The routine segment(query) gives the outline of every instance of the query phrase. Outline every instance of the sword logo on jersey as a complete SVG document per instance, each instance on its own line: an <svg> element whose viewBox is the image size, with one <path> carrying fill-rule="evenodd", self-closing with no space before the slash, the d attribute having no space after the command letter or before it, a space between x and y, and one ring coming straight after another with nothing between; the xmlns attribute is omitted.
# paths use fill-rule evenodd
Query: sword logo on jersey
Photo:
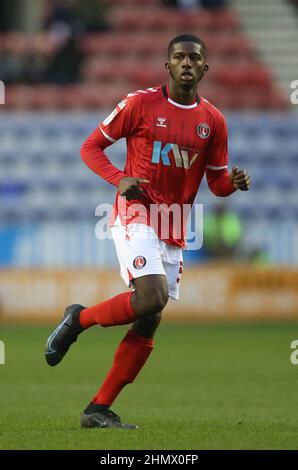
<svg viewBox="0 0 298 470"><path fill-rule="evenodd" d="M175 166L179 168L190 169L194 162L196 161L199 154L198 152L191 152L188 150L182 149L181 150L177 144L168 143L162 148L162 141L154 141L154 144L152 154L152 163L157 164L161 162L166 166L171 166L169 155L173 154L173 159Z"/></svg>
<svg viewBox="0 0 298 470"><path fill-rule="evenodd" d="M164 117L158 117L157 119L158 123L157 121L156 126L161 127L167 127L167 124L165 124L166 120L166 118Z"/></svg>

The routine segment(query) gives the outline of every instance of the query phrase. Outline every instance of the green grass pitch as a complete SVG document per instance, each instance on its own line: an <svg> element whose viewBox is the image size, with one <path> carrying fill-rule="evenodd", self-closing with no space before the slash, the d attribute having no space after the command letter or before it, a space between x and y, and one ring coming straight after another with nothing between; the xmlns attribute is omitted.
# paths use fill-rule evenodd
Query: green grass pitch
<svg viewBox="0 0 298 470"><path fill-rule="evenodd" d="M134 431L94 429L88 430L79 428L79 416L102 381L110 365L115 348L126 330L122 327L106 329L95 327L84 333L73 346L61 364L54 368L48 367L43 357L45 341L54 326L0 326L0 340L4 341L6 350L6 365L0 365L0 449L9 449L240 449L298 449L298 408L297 404L298 368L290 363L290 344L293 339L298 339L298 324L252 325L175 325L163 324L156 335L156 347L148 363L134 384L126 387L112 408L124 420L139 424L139 429Z"/></svg>

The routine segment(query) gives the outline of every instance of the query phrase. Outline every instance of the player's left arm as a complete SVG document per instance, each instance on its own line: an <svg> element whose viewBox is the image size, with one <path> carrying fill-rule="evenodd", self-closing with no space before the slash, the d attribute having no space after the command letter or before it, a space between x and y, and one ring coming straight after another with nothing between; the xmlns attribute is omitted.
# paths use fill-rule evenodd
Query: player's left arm
<svg viewBox="0 0 298 470"><path fill-rule="evenodd" d="M232 171L229 175L230 179L231 182L234 187L234 188L238 189L242 191L246 191L250 189L250 184L251 180L250 175L249 175L247 170L242 170L237 167L238 166L233 166Z"/></svg>
<svg viewBox="0 0 298 470"><path fill-rule="evenodd" d="M242 170L234 166L230 174L227 168L223 169L211 169L207 167L206 174L208 185L211 191L217 196L225 197L230 195L238 189L242 191L247 191L250 187L250 176L246 170Z"/></svg>
<svg viewBox="0 0 298 470"><path fill-rule="evenodd" d="M208 152L208 158L206 170L206 174L208 185L211 191L217 196L225 197L230 195L238 189L242 191L247 191L250 187L250 177L247 170L242 170L235 166L233 167L231 172L228 171L228 135L226 122L222 114L218 112L216 117L215 130L213 137L209 145Z"/></svg>

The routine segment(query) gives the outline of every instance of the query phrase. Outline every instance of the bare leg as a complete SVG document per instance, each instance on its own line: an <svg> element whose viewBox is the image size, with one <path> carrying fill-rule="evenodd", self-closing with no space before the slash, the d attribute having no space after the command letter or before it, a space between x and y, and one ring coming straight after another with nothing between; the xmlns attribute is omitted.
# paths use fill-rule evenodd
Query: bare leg
<svg viewBox="0 0 298 470"><path fill-rule="evenodd" d="M161 321L162 316L162 312L160 312L148 318L138 320L134 322L132 328L130 329L138 335L150 339L152 339Z"/></svg>

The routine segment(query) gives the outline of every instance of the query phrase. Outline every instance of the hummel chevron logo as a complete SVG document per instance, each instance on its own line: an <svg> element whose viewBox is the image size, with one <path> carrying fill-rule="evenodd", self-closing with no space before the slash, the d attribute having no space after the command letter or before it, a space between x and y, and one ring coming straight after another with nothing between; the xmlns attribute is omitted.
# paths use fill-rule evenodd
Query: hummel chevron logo
<svg viewBox="0 0 298 470"><path fill-rule="evenodd" d="M158 117L157 119L158 123L156 123L156 126L161 127L167 127L166 123L165 125L166 119L165 117Z"/></svg>

